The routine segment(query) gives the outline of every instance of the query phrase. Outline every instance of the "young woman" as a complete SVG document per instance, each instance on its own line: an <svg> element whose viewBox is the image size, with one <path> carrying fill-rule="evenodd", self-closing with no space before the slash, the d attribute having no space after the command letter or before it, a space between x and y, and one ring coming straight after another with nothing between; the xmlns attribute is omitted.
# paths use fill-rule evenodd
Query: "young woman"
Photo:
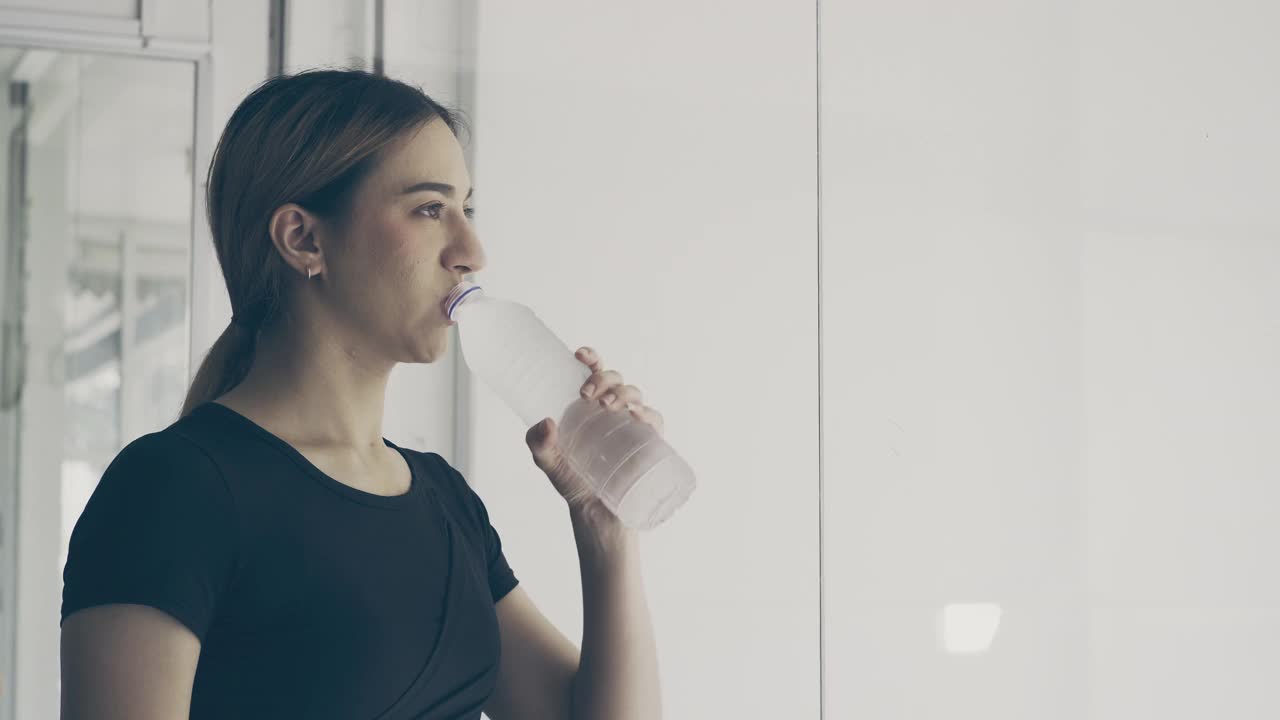
<svg viewBox="0 0 1280 720"><path fill-rule="evenodd" d="M657 718L661 708L653 633L641 580L636 535L599 503L557 453L557 425L549 418L529 429L526 440L534 462L565 500L577 543L583 588L584 622L582 652L552 626L518 585L481 499L439 454L398 447L381 436L386 385L396 363L433 363L447 348L449 322L440 302L455 284L487 263L472 223L470 178L456 134L461 118L411 86L364 72L323 70L273 78L256 88L231 115L207 176L208 219L234 312L233 321L204 358L176 423L130 442L111 463L72 533L62 608L62 717L67 719L288 718L324 719L479 718ZM576 355L592 372L582 394L662 429L662 416L588 347Z"/></svg>

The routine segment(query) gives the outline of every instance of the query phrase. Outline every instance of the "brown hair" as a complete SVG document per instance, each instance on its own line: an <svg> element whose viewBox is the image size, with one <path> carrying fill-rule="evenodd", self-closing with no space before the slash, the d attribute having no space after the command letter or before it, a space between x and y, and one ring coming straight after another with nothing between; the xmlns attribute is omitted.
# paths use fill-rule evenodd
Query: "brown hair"
<svg viewBox="0 0 1280 720"><path fill-rule="evenodd" d="M380 161L380 152L404 133L438 117L456 134L463 125L460 111L442 106L412 85L363 71L324 69L270 78L254 89L234 111L220 137L208 172L206 201L209 227L237 323L230 324L206 354L188 390L180 416L240 384L249 371L259 330L287 315L285 291L291 269L277 252L267 230L271 216L283 204L292 202L323 218L344 224L354 192Z"/></svg>

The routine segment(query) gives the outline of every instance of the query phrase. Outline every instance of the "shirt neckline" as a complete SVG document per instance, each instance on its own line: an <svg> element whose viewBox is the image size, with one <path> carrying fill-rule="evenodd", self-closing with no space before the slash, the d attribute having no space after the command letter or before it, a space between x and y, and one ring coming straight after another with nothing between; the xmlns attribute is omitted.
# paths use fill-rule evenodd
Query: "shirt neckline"
<svg viewBox="0 0 1280 720"><path fill-rule="evenodd" d="M228 419L278 450L293 461L303 471L324 486L348 499L368 506L395 509L410 507L416 502L422 488L422 482L416 464L407 452L386 438L382 438L385 445L396 450L408 465L410 472L410 487L404 494L389 496L367 492L338 481L317 467L292 445L233 409L211 400L197 406L196 411L210 410Z"/></svg>

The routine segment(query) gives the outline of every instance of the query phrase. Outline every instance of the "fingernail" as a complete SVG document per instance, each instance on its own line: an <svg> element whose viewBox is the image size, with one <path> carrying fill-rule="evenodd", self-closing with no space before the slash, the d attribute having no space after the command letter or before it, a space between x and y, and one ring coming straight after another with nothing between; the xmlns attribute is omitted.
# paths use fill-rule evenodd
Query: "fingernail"
<svg viewBox="0 0 1280 720"><path fill-rule="evenodd" d="M584 391L584 397L590 397L594 394L595 390L594 384L589 384L585 386Z"/></svg>
<svg viewBox="0 0 1280 720"><path fill-rule="evenodd" d="M610 393L605 395L602 399L603 403L607 406L611 406L617 398L613 393Z"/></svg>

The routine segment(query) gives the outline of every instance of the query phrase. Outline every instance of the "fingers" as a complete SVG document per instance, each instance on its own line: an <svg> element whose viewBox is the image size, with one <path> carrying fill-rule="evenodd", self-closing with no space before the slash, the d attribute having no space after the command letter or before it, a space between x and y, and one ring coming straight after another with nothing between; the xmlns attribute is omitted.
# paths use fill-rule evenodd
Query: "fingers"
<svg viewBox="0 0 1280 720"><path fill-rule="evenodd" d="M641 404L632 404L630 411L633 416L655 428L659 435L663 434L665 423L662 414L657 410Z"/></svg>
<svg viewBox="0 0 1280 720"><path fill-rule="evenodd" d="M643 400L642 392L634 385L616 385L609 388L600 395L600 402L602 406L612 409L624 408L630 405L640 405Z"/></svg>
<svg viewBox="0 0 1280 720"><path fill-rule="evenodd" d="M623 384L623 376L615 371L603 369L603 362L593 348L584 346L574 355L592 369L592 375L585 381L581 391L582 397L589 399L597 399L602 406L610 409L639 408L643 411L656 415L656 411L644 408L642 392L636 386ZM654 415L636 415L647 421ZM657 415L658 424L656 428L661 426L661 416Z"/></svg>
<svg viewBox="0 0 1280 720"><path fill-rule="evenodd" d="M622 377L620 373L610 370L596 372L585 381L581 391L583 398L598 398L602 396L615 386L622 385Z"/></svg>
<svg viewBox="0 0 1280 720"><path fill-rule="evenodd" d="M588 365L594 374L603 370L603 361L592 347L582 347L574 354L578 359Z"/></svg>

